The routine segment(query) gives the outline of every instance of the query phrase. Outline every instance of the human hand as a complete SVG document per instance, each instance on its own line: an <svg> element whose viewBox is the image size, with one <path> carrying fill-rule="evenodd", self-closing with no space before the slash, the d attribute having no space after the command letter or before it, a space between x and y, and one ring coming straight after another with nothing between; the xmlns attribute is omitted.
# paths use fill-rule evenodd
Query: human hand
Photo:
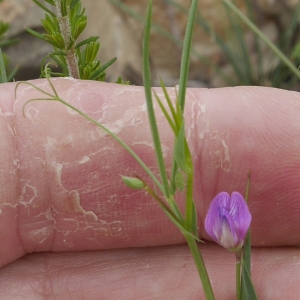
<svg viewBox="0 0 300 300"><path fill-rule="evenodd" d="M147 177L133 159L111 138L93 124L58 102L38 101L29 103L24 110L26 118L22 116L22 109L27 100L42 96L39 92L26 85L18 87L16 102L14 98L14 84L1 84L0 89L1 100L0 161L1 170L0 259L0 299L204 299L201 284L192 257L181 233L166 217L156 202L143 191L130 190L122 182L120 176L137 174L150 183ZM190 89L187 94L186 109L186 130L195 163L196 176L194 192L199 216L199 236L204 239L209 239L204 230L203 222L210 202L218 192L235 190L244 193L249 169L252 170L249 205L253 217L251 228L253 247L253 280L260 299L296 299L300 293L299 282L299 249L300 239L298 167L300 163L300 97L298 93L275 89L252 87L215 89ZM68 79L51 79L61 97L103 124L124 139L152 169L156 170L145 105L143 88ZM217 299L233 299L235 294L235 260L233 254L210 242L200 245ZM171 161L173 135L161 113L156 110L166 161ZM38 80L33 83L49 91L46 80Z"/></svg>

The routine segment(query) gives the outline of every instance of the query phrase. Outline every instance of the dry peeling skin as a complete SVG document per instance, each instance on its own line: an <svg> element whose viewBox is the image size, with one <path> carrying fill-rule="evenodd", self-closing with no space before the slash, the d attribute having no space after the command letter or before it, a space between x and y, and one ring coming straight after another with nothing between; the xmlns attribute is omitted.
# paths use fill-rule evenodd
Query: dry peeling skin
<svg viewBox="0 0 300 300"><path fill-rule="evenodd" d="M0 250L1 266L27 253L39 251L68 251L178 244L184 242L182 235L165 216L155 201L142 191L129 190L121 181L120 175L139 175L148 181L147 177L129 154L105 132L67 107L57 102L45 101L30 102L25 108L25 119L21 110L28 99L41 97L41 93L26 85L21 85L14 100L14 84L2 84L0 88L1 101L0 124L0 155L1 180L0 233L1 245ZM243 88L219 89L190 89L187 94L186 109L187 124L186 131L195 161L196 172L195 195L198 211L200 237L207 238L202 224L211 199L220 191L232 192L236 190L244 194L248 169L252 170L250 201L250 210L253 214L252 231L254 245L296 245L300 243L299 201L300 133L300 97L298 93L265 88ZM52 79L61 98L85 112L125 140L157 174L147 118L143 88L68 79ZM159 111L157 118L161 130L162 146L166 160L170 163L173 137L162 115ZM32 82L45 90L50 91L47 81L37 80Z"/></svg>

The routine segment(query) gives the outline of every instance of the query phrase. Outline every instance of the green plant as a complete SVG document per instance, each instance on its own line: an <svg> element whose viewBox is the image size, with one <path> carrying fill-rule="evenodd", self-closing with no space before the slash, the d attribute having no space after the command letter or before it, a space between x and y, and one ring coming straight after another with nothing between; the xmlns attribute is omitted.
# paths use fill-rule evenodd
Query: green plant
<svg viewBox="0 0 300 300"><path fill-rule="evenodd" d="M79 79L87 79L101 81L105 81L105 71L109 66L115 62L116 58L113 58L102 65L97 57L100 48L100 44L97 37L91 37L79 42L79 37L84 30L87 24L87 18L85 14L85 10L81 5L80 0L44 0L50 5L51 9L37 0L32 0L46 12L45 17L42 21L43 28L47 33L41 34L29 28L25 29L31 34L45 41L53 46L53 52L48 55L62 70L59 72L55 72L48 68L47 71L51 76L59 76L63 77L70 76ZM41 76L46 77L43 64L41 70ZM52 12L55 8L56 13Z"/></svg>
<svg viewBox="0 0 300 300"><path fill-rule="evenodd" d="M300 5L297 6L291 17L290 23L282 33L276 45L271 42L259 29L253 8L253 3L249 0L244 0L244 3L247 8L247 15L245 15L234 5L232 1L222 0L224 5L226 20L223 21L230 24L230 28L227 33L224 39L215 31L208 20L204 18L200 10L198 9L195 21L196 25L202 28L220 48L232 68L233 76L229 76L223 72L221 68L210 59L202 55L194 49L191 50L192 55L213 70L215 74L221 78L226 85L236 86L237 85L254 85L269 86L288 89L292 88L298 81L300 77L299 73L296 67L300 62L296 55L295 36L299 27L299 19ZM113 4L127 14L139 21L143 23L143 17L129 6L119 0L108 0ZM169 31L155 23L152 28L158 33L171 41L182 48L183 43ZM262 64L266 64L262 50L263 44L266 44L273 53L272 62L273 67L268 66L265 71ZM250 28L253 34L254 44L254 50L250 51L247 45L245 36L242 28L245 24ZM188 15L188 10L176 1L172 0L164 0L166 4L172 6L176 11Z"/></svg>
<svg viewBox="0 0 300 300"><path fill-rule="evenodd" d="M5 35L10 27L9 23L1 21L0 22L0 83L2 83L11 81L17 72L18 68L16 67L8 73L7 69L8 69L9 62L5 54L2 53L1 48L3 48L12 44L16 43L19 39L6 39ZM4 0L0 0L1 3Z"/></svg>

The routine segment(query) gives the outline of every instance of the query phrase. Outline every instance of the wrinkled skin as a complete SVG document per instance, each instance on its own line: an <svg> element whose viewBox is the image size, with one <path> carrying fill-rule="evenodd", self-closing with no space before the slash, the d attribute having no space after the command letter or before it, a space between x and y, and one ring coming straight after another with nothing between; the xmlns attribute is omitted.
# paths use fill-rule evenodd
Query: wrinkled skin
<svg viewBox="0 0 300 300"><path fill-rule="evenodd" d="M58 102L40 101L31 102L24 108L25 118L21 110L28 99L41 97L41 93L24 84L18 87L16 100L14 96L15 84L1 84L0 89L0 187L1 191L0 206L0 287L0 299L204 299L200 282L188 248L180 232L165 216L156 202L143 191L130 190L121 182L120 175L132 176L137 174L150 183L149 179L128 153L110 137L90 122ZM299 282L300 206L300 94L276 89L251 87L213 89L191 89L187 91L186 110L186 131L195 163L195 199L198 212L200 237L208 240L203 224L210 201L221 191L244 193L249 168L252 172L249 207L252 214L253 272L254 282L260 299L296 299L300 292ZM68 79L54 79L53 83L62 98L105 125L128 143L157 174L146 111L143 88ZM235 299L235 276L234 255L211 242L200 245L217 299ZM172 150L173 136L162 115L157 108L158 123L161 130L162 147L169 169ZM49 91L48 83L44 80L35 80L34 84ZM183 208L183 197L178 200Z"/></svg>

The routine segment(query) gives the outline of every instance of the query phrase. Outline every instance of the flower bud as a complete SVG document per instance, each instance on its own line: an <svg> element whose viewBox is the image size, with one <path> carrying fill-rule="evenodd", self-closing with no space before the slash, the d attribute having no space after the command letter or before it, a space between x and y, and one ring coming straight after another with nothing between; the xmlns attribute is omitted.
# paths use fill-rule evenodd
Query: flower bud
<svg viewBox="0 0 300 300"><path fill-rule="evenodd" d="M143 189L145 186L144 182L141 180L137 178L130 177L124 176L122 176L122 179L125 184L130 188L140 190L138 189Z"/></svg>
<svg viewBox="0 0 300 300"><path fill-rule="evenodd" d="M241 194L237 192L233 192L230 197L227 192L221 192L212 201L208 210L205 221L205 228L210 237L217 243L230 251L234 251L241 248L243 245L245 237L251 222L252 217L250 213L246 202Z"/></svg>

